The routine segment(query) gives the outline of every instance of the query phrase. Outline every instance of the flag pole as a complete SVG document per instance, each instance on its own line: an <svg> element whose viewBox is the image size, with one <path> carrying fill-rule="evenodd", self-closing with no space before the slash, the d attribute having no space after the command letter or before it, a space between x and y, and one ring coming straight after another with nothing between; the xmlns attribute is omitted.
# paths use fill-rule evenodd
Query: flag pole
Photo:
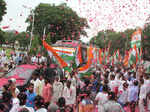
<svg viewBox="0 0 150 112"><path fill-rule="evenodd" d="M44 41L46 36L45 34L46 32L46 27L44 27L43 36Z"/></svg>

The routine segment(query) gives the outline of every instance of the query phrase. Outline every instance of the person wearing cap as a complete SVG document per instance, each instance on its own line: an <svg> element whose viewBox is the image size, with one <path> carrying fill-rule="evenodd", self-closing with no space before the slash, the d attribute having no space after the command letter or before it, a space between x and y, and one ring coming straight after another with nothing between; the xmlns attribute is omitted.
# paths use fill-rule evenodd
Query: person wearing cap
<svg viewBox="0 0 150 112"><path fill-rule="evenodd" d="M20 92L18 88L16 86L16 79L14 78L10 78L12 79L8 80L8 85L11 87L13 85L15 89L15 93L17 96Z"/></svg>
<svg viewBox="0 0 150 112"><path fill-rule="evenodd" d="M10 86L10 91L12 95L12 100L11 98L12 102L12 107L9 112L17 112L17 111L19 107L19 102L20 102L18 98L17 99L17 95L15 91L16 90L16 86L15 83L12 83Z"/></svg>

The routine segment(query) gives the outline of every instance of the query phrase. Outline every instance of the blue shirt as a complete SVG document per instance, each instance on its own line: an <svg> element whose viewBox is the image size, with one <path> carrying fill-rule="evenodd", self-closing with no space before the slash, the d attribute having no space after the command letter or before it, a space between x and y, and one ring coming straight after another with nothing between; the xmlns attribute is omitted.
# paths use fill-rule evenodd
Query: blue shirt
<svg viewBox="0 0 150 112"><path fill-rule="evenodd" d="M27 98L26 105L27 107L31 107L34 108L34 100L36 96L36 93L32 92L34 93L30 93L29 91L26 91Z"/></svg>
<svg viewBox="0 0 150 112"><path fill-rule="evenodd" d="M103 90L103 85L101 85L99 89L99 92L102 92Z"/></svg>
<svg viewBox="0 0 150 112"><path fill-rule="evenodd" d="M98 80L95 80L92 85L94 85L92 87L92 91L95 92L96 92L97 88L98 87L96 87L98 82L96 81Z"/></svg>

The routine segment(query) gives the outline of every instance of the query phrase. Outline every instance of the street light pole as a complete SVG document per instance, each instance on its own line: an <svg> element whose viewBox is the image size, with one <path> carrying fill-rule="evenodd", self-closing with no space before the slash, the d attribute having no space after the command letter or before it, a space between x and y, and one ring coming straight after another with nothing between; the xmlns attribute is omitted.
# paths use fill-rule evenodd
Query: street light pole
<svg viewBox="0 0 150 112"><path fill-rule="evenodd" d="M44 27L43 36L44 41L45 40L46 34L45 35L46 31L46 27Z"/></svg>
<svg viewBox="0 0 150 112"><path fill-rule="evenodd" d="M34 15L35 17L33 10L31 10L32 15L33 19L32 23L31 34L30 42L28 52L30 52L32 42L33 38L33 34L34 26L34 18L35 20Z"/></svg>

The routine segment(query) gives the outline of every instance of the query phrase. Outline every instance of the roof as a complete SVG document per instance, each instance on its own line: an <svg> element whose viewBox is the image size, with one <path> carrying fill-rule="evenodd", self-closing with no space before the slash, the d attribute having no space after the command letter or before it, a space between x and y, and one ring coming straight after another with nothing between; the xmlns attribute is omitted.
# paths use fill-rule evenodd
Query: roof
<svg viewBox="0 0 150 112"><path fill-rule="evenodd" d="M67 47L71 47L75 48L78 47L78 46L81 42L82 41L72 40L61 40L57 41L55 44L51 45L55 47L56 46ZM84 44L82 43L82 47Z"/></svg>

